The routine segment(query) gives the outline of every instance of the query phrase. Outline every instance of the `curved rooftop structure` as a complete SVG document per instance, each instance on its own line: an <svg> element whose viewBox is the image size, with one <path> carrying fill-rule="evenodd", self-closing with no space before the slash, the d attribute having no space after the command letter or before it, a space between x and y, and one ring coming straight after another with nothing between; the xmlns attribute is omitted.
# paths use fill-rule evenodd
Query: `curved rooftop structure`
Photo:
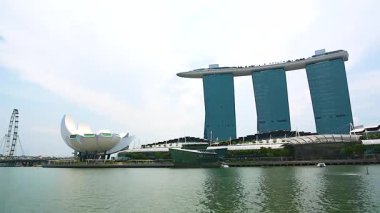
<svg viewBox="0 0 380 213"><path fill-rule="evenodd" d="M90 126L83 124L76 125L73 119L70 115L64 115L61 122L61 135L66 144L71 148L80 153L95 154L95 155L99 153L104 154L111 154L128 148L134 137L129 135L129 133L112 133L108 130L99 130L96 134L91 130Z"/></svg>
<svg viewBox="0 0 380 213"><path fill-rule="evenodd" d="M356 135L344 134L333 134L329 135L310 135L306 136L294 137L284 139L286 144L294 145L298 144L302 144L321 143L337 143L342 142L340 143L351 142L358 142L360 136Z"/></svg>
<svg viewBox="0 0 380 213"><path fill-rule="evenodd" d="M266 64L268 65L256 65L240 67L216 67L211 66L211 68L203 68L190 71L186 72L177 73L177 76L187 78L201 78L205 75L216 74L233 74L233 76L243 76L252 75L253 72L258 72L267 70L282 69L286 71L289 71L306 68L307 65L325 61L330 60L337 59L341 58L343 61L347 61L349 56L348 52L344 50L338 50L336 51L328 52L313 56L306 59L303 58L294 60L289 60L285 62Z"/></svg>
<svg viewBox="0 0 380 213"><path fill-rule="evenodd" d="M366 126L368 127L361 126L354 129L349 132L352 134L357 134L372 133L376 133L380 132L380 125L376 125L372 126Z"/></svg>

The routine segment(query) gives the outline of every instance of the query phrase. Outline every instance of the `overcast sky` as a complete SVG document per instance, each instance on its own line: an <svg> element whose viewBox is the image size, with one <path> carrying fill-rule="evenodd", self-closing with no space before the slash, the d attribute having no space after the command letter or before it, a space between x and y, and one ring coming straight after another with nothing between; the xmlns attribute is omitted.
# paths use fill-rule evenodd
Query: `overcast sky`
<svg viewBox="0 0 380 213"><path fill-rule="evenodd" d="M303 58L313 55L315 50L324 48L328 51L343 49L349 51L349 60L346 65L352 107L355 125L362 124L367 125L380 124L380 86L380 1L350 1L346 0L326 1L175 1L34 1L0 0L0 134L6 134L12 110L16 107L20 112L19 134L25 155L46 155L69 156L72 152L63 141L60 135L60 122L64 114L71 114L77 122L89 124L95 130L108 129L114 132L129 132L137 137L136 145L180 137L185 135L203 137L204 111L202 84L201 79L185 79L177 77L176 73L208 66L213 63L218 63L222 66L240 66ZM288 88L292 130L315 131L312 107L305 70L287 72ZM238 136L256 133L256 113L251 77L235 77L235 92Z"/></svg>

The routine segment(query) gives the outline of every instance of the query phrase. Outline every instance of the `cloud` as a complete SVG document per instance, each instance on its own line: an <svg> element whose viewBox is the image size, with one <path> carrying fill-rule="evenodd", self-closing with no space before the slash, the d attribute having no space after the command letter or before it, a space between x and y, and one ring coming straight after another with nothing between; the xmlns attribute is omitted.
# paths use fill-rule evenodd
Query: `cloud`
<svg viewBox="0 0 380 213"><path fill-rule="evenodd" d="M379 42L380 28L376 9L377 2L336 1L332 2L314 1L268 1L262 2L240 1L187 1L179 3L168 1L140 1L136 2L116 1L109 2L97 1L56 1L52 3L41 1L26 2L8 1L0 3L0 34L8 40L0 45L0 64L16 73L23 80L31 83L55 95L78 111L85 110L105 120L111 120L147 141L167 139L184 135L202 136L204 113L202 86L202 80L176 78L176 73L206 66L213 63L229 66L259 64L311 56L315 49L327 48L327 50L346 49L350 52L350 61L346 63L348 68L348 74L366 55L366 49ZM310 99L305 78L301 70L287 74L292 125L300 130L315 128L312 118L311 104L304 102ZM235 79L236 104L238 135L253 134L256 130L256 119L252 85L249 77ZM360 89L355 85L352 94L357 94ZM356 109L360 109L358 102L353 104Z"/></svg>
<svg viewBox="0 0 380 213"><path fill-rule="evenodd" d="M380 75L380 70L371 70L366 72L362 72L355 76L353 80L350 85L350 96L353 110L355 125L365 124L363 125L378 125L380 118L378 114L373 111L375 109L380 105L380 100L376 97L380 97L380 87L379 83Z"/></svg>
<svg viewBox="0 0 380 213"><path fill-rule="evenodd" d="M200 81L180 80L175 76L176 72L194 68L194 59L210 58L227 63L236 63L243 60L252 45L256 45L261 49L265 48L259 41L268 35L277 33L283 30L283 23L296 21L300 16L308 14L289 15L280 20L268 19L267 25L255 20L256 27L244 27L264 14L248 13L251 3L242 3L247 7L238 7L225 1L219 4L207 3L199 3L198 7L187 8L177 5L179 10L166 7L171 3L158 4L153 8L146 8L144 4L125 5L125 3L105 5L99 2L88 9L86 4L74 6L61 2L56 5L32 4L33 13L16 4L13 9L20 15L19 22L21 27L27 20L29 27L5 31L11 39L5 48L2 63L17 71L22 78L50 91L68 101L123 124L143 134L147 134L147 123L157 136L168 130L179 133L188 126L197 126L197 132L202 132L198 125L203 122L201 88ZM235 11L233 16L225 17L223 12L228 6L245 11ZM242 35L240 44L231 41L225 42L225 38ZM259 39L252 39L248 34L253 34L255 29L261 28L262 34L258 34ZM306 17L303 21L291 28L295 30L308 24ZM257 5L267 10L272 6L268 3ZM232 56L231 52L241 51L240 57ZM281 44L276 37L271 37L272 42ZM310 9L312 5L300 3ZM221 8L226 7L222 10L216 10L215 5ZM227 28L226 23L235 28ZM183 92L173 92L174 88ZM190 110L188 106L199 108ZM172 122L160 122L165 120L171 120ZM281 10L275 11L285 15ZM183 89L189 87L189 92ZM23 38L28 34L28 39Z"/></svg>

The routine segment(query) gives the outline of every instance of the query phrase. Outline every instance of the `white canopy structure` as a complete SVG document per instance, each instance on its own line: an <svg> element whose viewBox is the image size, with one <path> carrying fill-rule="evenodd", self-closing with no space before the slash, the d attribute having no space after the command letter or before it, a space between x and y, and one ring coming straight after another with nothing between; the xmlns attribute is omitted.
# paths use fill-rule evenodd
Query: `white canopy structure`
<svg viewBox="0 0 380 213"><path fill-rule="evenodd" d="M295 137L286 138L284 143L287 144L291 145L302 144L323 143L350 142L359 142L359 140L360 136L356 135L344 134L333 134L329 135L327 134L323 134L321 135L311 135Z"/></svg>
<svg viewBox="0 0 380 213"><path fill-rule="evenodd" d="M119 133L121 134L112 133L108 130L100 130L95 134L88 125L82 124L76 125L74 121L70 115L64 115L61 122L61 135L63 139L68 146L76 151L81 153L92 154L96 154L100 153L109 155L128 148L134 138L133 136L129 136L129 133Z"/></svg>

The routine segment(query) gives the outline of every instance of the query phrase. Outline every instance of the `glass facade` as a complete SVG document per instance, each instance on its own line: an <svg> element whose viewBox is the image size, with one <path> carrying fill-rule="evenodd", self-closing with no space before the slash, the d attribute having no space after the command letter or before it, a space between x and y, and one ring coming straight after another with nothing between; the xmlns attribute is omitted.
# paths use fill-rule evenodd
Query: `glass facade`
<svg viewBox="0 0 380 213"><path fill-rule="evenodd" d="M344 61L341 59L336 59L334 60L326 61L307 65L306 69L309 86L313 108L317 133L322 134L347 134L350 130L350 124L353 123L351 108Z"/></svg>
<svg viewBox="0 0 380 213"><path fill-rule="evenodd" d="M288 95L287 90L286 75L284 69L275 69L273 70L268 70L256 72L252 73L253 85L256 105L257 119L257 129L259 133L261 133L279 130L291 130L289 110Z"/></svg>
<svg viewBox="0 0 380 213"><path fill-rule="evenodd" d="M236 122L235 109L234 86L233 74L212 74L203 76L204 101L205 103L205 115L204 138L214 141L220 141L232 139L236 139Z"/></svg>

